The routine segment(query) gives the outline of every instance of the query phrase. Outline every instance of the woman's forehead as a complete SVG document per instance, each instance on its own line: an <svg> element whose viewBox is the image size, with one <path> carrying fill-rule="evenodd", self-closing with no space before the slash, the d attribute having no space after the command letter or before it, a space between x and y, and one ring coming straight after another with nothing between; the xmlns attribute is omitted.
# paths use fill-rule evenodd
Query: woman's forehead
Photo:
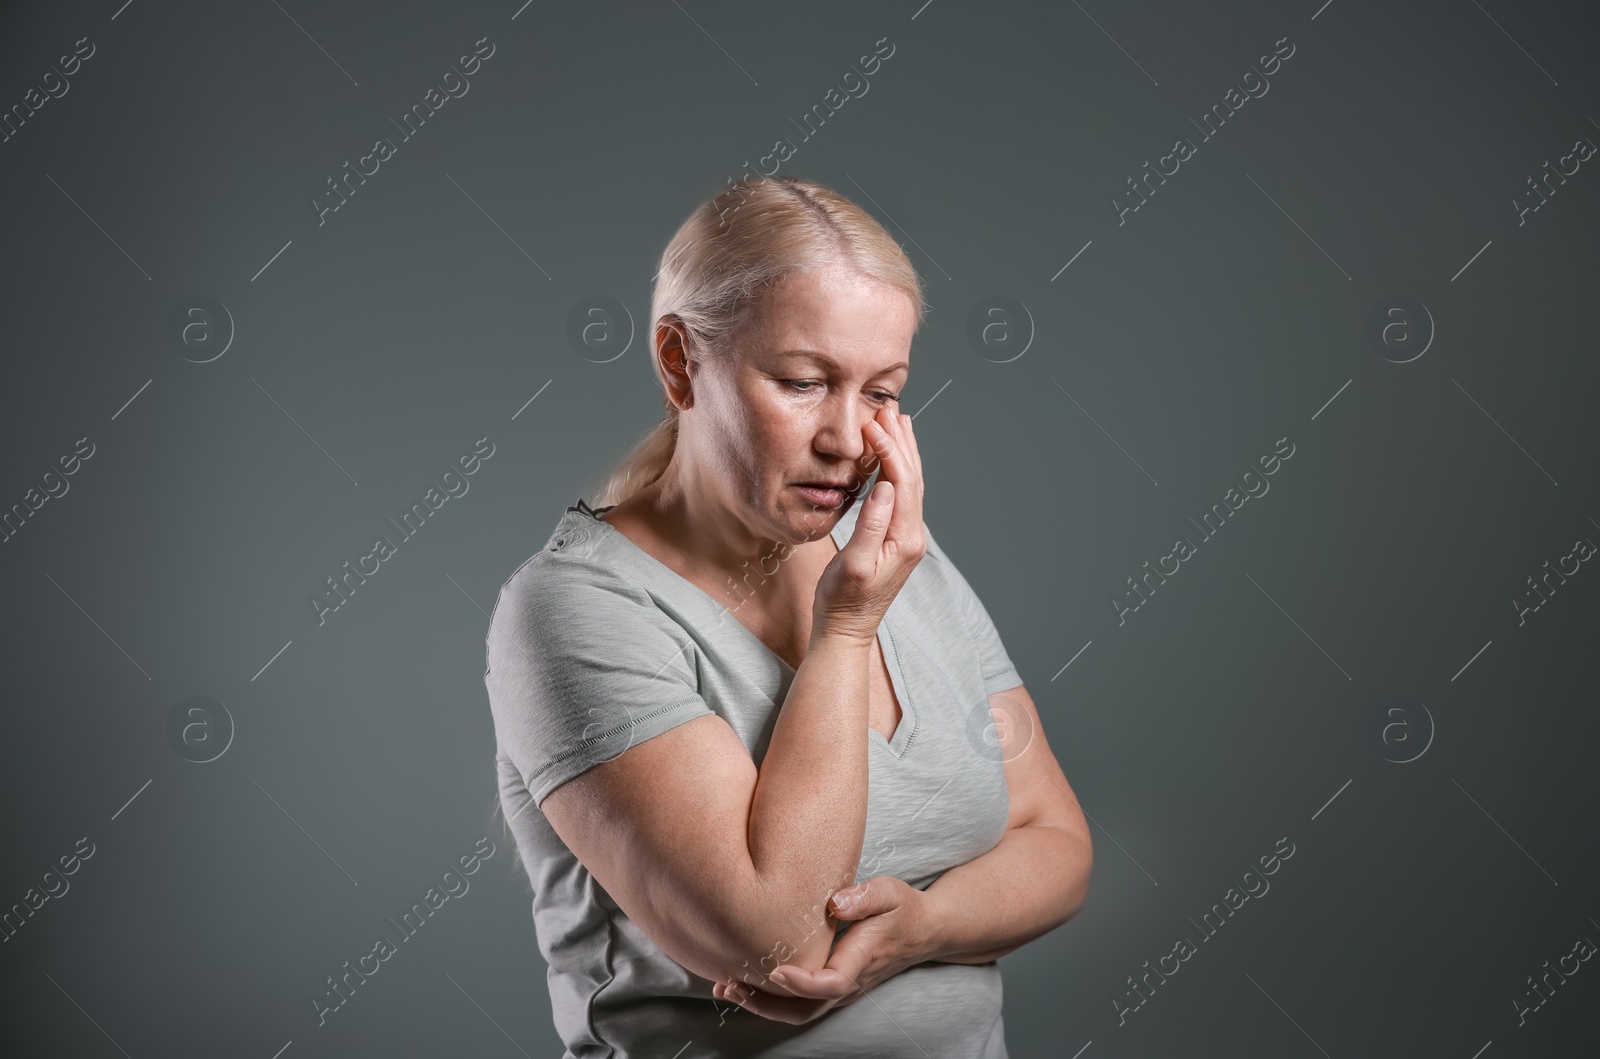
<svg viewBox="0 0 1600 1059"><path fill-rule="evenodd" d="M910 370L908 359L904 356L888 361L883 350L863 351L854 357L846 350L843 361L824 350L802 347L777 349L770 354L770 359L784 365L815 366L841 373L847 373L853 370L867 370L879 375L902 369Z"/></svg>
<svg viewBox="0 0 1600 1059"><path fill-rule="evenodd" d="M750 341L742 344L767 359L782 356L819 359L823 366L840 370L864 358L880 362L879 371L906 360L915 323L915 308L910 299L897 289L873 280L869 283L833 287L800 285L784 290L774 290L754 306L745 331Z"/></svg>

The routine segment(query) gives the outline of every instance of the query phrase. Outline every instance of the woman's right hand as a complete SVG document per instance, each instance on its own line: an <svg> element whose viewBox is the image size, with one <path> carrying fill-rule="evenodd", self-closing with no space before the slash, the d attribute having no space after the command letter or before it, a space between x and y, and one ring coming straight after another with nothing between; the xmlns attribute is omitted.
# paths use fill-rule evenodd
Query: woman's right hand
<svg viewBox="0 0 1600 1059"><path fill-rule="evenodd" d="M872 494L860 500L861 507L850 542L834 556L819 578L814 596L812 640L825 636L842 636L870 643L874 639L883 616L926 550L922 516L923 484L922 467L909 415L898 414L886 407L863 425L863 436L883 468Z"/></svg>

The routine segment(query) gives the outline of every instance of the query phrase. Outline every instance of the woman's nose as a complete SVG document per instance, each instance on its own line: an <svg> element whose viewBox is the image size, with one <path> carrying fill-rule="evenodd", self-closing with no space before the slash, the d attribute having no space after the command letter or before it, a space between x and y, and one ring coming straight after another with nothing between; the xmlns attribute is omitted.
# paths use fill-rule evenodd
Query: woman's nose
<svg viewBox="0 0 1600 1059"><path fill-rule="evenodd" d="M816 432L816 445L821 450L844 460L857 461L862 457L866 450L862 435L865 416L855 399L841 395L827 401L821 412Z"/></svg>

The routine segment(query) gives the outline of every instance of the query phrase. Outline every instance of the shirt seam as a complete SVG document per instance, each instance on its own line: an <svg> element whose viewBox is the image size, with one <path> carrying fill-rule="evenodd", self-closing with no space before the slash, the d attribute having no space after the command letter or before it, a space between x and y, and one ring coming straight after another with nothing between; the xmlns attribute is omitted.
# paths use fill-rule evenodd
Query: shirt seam
<svg viewBox="0 0 1600 1059"><path fill-rule="evenodd" d="M903 761L921 728L920 719L920 712L913 701L914 696L905 669L900 641L896 635L894 629L885 616L881 623L895 651L895 666L901 678L901 686L905 693L906 701L905 708L911 723L906 740L897 757Z"/></svg>
<svg viewBox="0 0 1600 1059"><path fill-rule="evenodd" d="M524 782L530 791L534 789L536 782L559 765L563 764L575 756L646 722L684 707L694 705L701 701L695 697L689 697L653 710L615 726L598 735L575 744L525 777Z"/></svg>
<svg viewBox="0 0 1600 1059"><path fill-rule="evenodd" d="M606 923L606 936L604 964L608 977L586 996L584 1016L592 1038L606 1049L604 1059L616 1059L617 1047L603 1035L595 1014L596 1003L601 993L616 982L615 955L617 941L616 920L601 902L595 899L591 892L590 900L604 915ZM598 886L598 881L585 869L591 888Z"/></svg>
<svg viewBox="0 0 1600 1059"><path fill-rule="evenodd" d="M992 675L985 672L988 660L983 650L979 648L978 653L980 678L986 696L999 693L989 690L989 683L1002 677L1008 680L1014 677L1017 683L1008 685L1002 691L1024 684L1014 662L1009 663L1006 668ZM967 603L965 594L958 591L956 609L972 643L976 645L980 643ZM938 556L949 570L954 570L955 566L940 547ZM969 583L968 588L973 598L977 599L976 591Z"/></svg>

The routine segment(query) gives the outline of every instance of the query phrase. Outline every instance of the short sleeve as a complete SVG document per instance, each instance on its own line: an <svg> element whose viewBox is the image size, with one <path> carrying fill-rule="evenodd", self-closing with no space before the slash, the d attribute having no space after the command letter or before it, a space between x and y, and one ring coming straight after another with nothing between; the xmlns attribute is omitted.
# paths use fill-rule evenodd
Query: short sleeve
<svg viewBox="0 0 1600 1059"><path fill-rule="evenodd" d="M959 570L937 543L924 523L924 538L928 553L924 561L930 558L938 563L945 582L956 597L957 608L977 648L985 691L990 695L1020 686L1023 681L1005 649L997 628L983 604Z"/></svg>
<svg viewBox="0 0 1600 1059"><path fill-rule="evenodd" d="M523 566L501 590L486 638L486 683L499 747L519 771L536 804L559 785L632 746L712 711L698 692L695 649L686 631L659 609L641 586L595 565L543 553Z"/></svg>

